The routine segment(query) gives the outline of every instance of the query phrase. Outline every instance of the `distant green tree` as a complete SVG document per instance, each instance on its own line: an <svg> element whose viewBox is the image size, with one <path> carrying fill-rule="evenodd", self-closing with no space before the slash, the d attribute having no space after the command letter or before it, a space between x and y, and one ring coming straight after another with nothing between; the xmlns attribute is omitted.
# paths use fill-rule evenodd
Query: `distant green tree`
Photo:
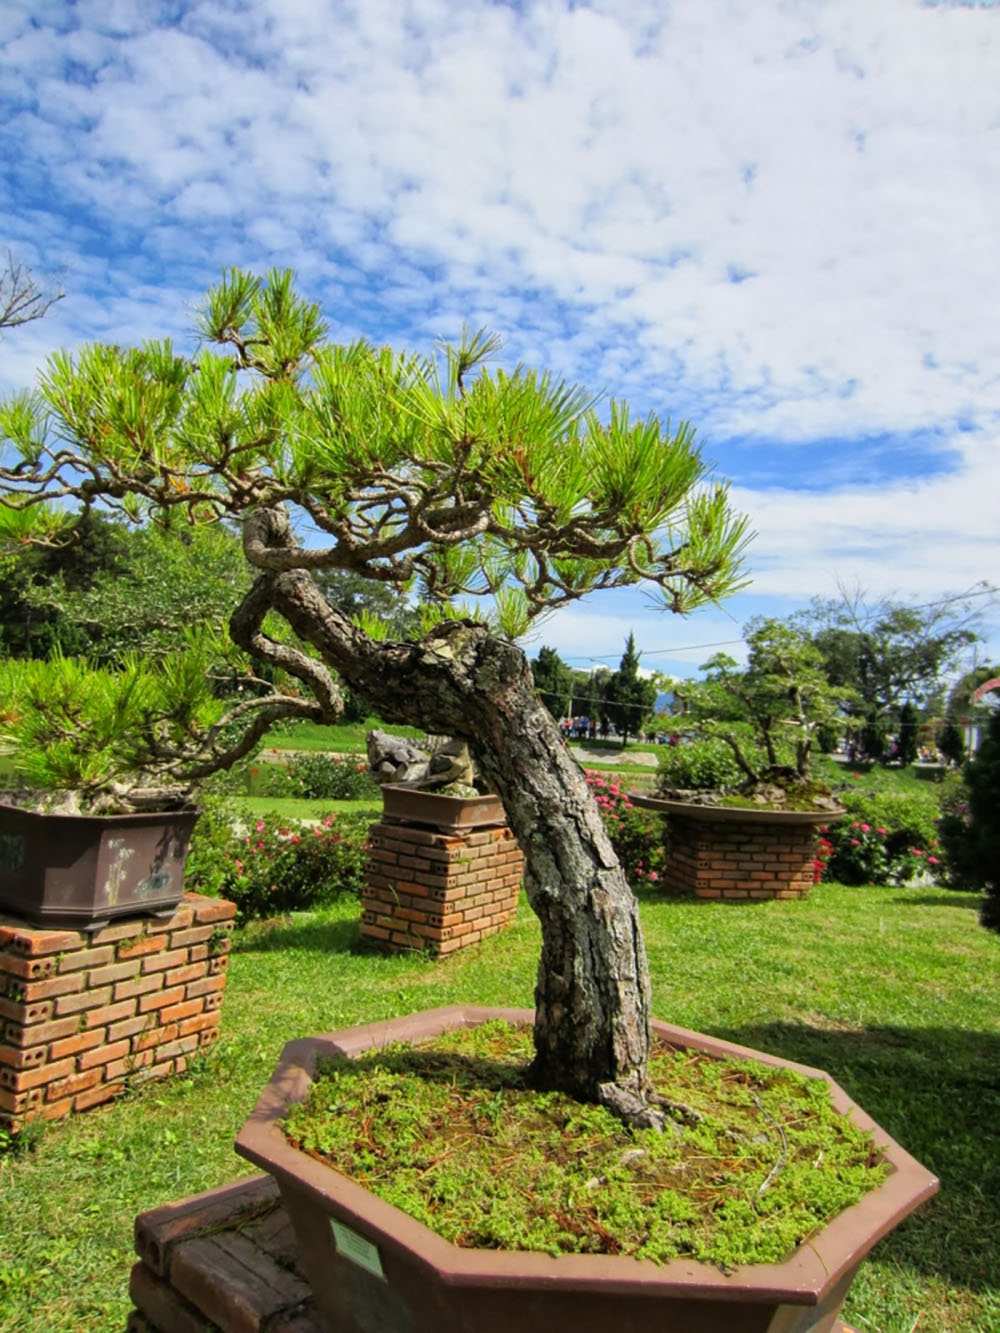
<svg viewBox="0 0 1000 1333"><path fill-rule="evenodd" d="M71 597L84 594L102 577L113 578L121 574L126 564L130 535L124 525L91 511L80 521L71 542L48 548L27 545L15 554L0 557L0 655L19 658L44 658L55 652L90 655L94 652L99 634L49 595L54 588L64 589Z"/></svg>
<svg viewBox="0 0 1000 1333"><path fill-rule="evenodd" d="M603 711L622 737L622 744L627 746L629 737L641 732L652 716L657 698L657 687L654 680L639 677L640 656L636 648L634 634L630 633L617 671L612 674L605 684L603 692Z"/></svg>
<svg viewBox="0 0 1000 1333"><path fill-rule="evenodd" d="M543 646L534 660L530 663L535 687L547 709L557 720L569 714L574 690L574 673L554 649Z"/></svg>
<svg viewBox="0 0 1000 1333"><path fill-rule="evenodd" d="M968 857L967 862L978 885L986 890L987 896L982 909L982 923L991 929L1000 931L1000 709L991 714L986 736L976 754L966 766L965 778L969 793L969 811L970 819Z"/></svg>
<svg viewBox="0 0 1000 1333"><path fill-rule="evenodd" d="M965 756L965 743L961 730L954 721L948 719L942 729L937 743L938 748L947 761L953 764L960 764Z"/></svg>
<svg viewBox="0 0 1000 1333"><path fill-rule="evenodd" d="M933 606L913 606L889 599L869 600L862 589L842 590L839 599L814 600L809 610L793 618L795 624L806 630L823 656L827 676L832 684L850 686L856 697L849 709L867 757L879 760L887 756L886 734L895 725L906 698L925 708L940 693L942 676L953 668L962 651L978 639L979 610L975 601L965 597L944 598Z"/></svg>
<svg viewBox="0 0 1000 1333"><path fill-rule="evenodd" d="M919 713L912 701L907 700L900 709L897 748L897 757L902 765L909 766L915 762L918 750Z"/></svg>
<svg viewBox="0 0 1000 1333"><path fill-rule="evenodd" d="M134 651L146 657L163 657L175 652L179 633L201 627L221 629L228 619L234 600L244 596L251 582L237 534L221 525L193 526L182 521L176 511L155 522L131 530L111 526L113 559L95 560L93 550L83 552L93 568L82 570L69 559L44 580L36 579L26 595L41 614L54 614L73 628L83 646L75 650L100 663L115 663Z"/></svg>

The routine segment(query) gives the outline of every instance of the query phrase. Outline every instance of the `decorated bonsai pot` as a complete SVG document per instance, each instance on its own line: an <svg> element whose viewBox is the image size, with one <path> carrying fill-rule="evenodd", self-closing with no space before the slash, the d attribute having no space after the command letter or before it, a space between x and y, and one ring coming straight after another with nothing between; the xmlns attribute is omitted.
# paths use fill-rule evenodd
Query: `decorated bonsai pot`
<svg viewBox="0 0 1000 1333"><path fill-rule="evenodd" d="M171 914L182 897L184 867L191 833L199 814L195 811L161 812L100 816L37 813L7 804L0 804L0 910L45 926L96 930L114 918L147 914Z"/></svg>
<svg viewBox="0 0 1000 1333"><path fill-rule="evenodd" d="M892 1172L881 1184L830 1221L780 1263L755 1265L726 1274L699 1262L678 1259L662 1265L621 1256L563 1255L458 1247L340 1173L288 1143L280 1124L290 1106L306 1097L318 1057L356 1056L391 1042L418 1042L495 1018L530 1026L534 1016L530 1010L452 1006L288 1043L275 1074L237 1138L236 1152L274 1175L294 1226L304 1267L327 1327L340 1333L550 1333L567 1328L575 1332L656 1333L832 1333L843 1328L837 1314L859 1264L875 1243L938 1189L938 1181L897 1144L823 1072L657 1021L652 1025L658 1041L720 1057L749 1058L827 1081L834 1105L870 1133Z"/></svg>

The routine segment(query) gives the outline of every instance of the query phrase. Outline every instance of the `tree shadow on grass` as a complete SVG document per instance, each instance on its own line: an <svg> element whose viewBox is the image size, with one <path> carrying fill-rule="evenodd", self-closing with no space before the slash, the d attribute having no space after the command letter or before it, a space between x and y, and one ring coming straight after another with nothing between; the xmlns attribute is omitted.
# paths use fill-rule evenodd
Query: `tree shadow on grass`
<svg viewBox="0 0 1000 1333"><path fill-rule="evenodd" d="M717 1034L741 1044L826 1070L888 1133L942 1181L940 1195L881 1243L876 1252L880 1259L901 1263L976 1291L1000 1289L996 1252L1000 1233L1000 1035L951 1029L875 1027L839 1031L792 1023L771 1023L723 1030Z"/></svg>
<svg viewBox="0 0 1000 1333"><path fill-rule="evenodd" d="M961 907L978 911L981 907L984 899L982 894L977 892L946 891L936 893L930 892L907 897L896 900L900 905L921 906Z"/></svg>
<svg viewBox="0 0 1000 1333"><path fill-rule="evenodd" d="M233 945L233 953L256 953L288 950L321 953L341 953L357 951L359 944L359 919L325 918L310 915L304 918L287 917L251 923L240 932Z"/></svg>

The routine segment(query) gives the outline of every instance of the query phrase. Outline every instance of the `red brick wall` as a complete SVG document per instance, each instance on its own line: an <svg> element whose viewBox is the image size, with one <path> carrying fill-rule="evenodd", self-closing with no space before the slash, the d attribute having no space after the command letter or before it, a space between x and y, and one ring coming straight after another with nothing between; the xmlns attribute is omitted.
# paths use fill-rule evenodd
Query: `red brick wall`
<svg viewBox="0 0 1000 1333"><path fill-rule="evenodd" d="M361 935L388 950L420 949L438 955L451 953L503 928L515 913L524 861L510 828L502 826L456 834L385 819L371 830L367 883L363 893Z"/></svg>
<svg viewBox="0 0 1000 1333"><path fill-rule="evenodd" d="M33 928L13 917L0 917L0 1127L16 1130L30 1118L53 1119L103 1103L120 1093L129 1081L160 1077L185 1068L187 1055L217 1038L235 905L226 901L187 894L170 920L131 919L90 934L69 930Z"/></svg>
<svg viewBox="0 0 1000 1333"><path fill-rule="evenodd" d="M733 899L794 898L806 896L814 881L813 866L816 844L816 828L808 825L770 825L754 822L712 822L673 816L668 823L667 854L662 880L666 890L700 897Z"/></svg>

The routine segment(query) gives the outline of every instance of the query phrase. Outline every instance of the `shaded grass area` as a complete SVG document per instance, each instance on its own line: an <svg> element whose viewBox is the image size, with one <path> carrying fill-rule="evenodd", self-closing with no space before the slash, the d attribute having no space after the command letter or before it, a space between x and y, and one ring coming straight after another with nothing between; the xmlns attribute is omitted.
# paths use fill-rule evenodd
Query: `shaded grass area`
<svg viewBox="0 0 1000 1333"><path fill-rule="evenodd" d="M656 1016L829 1069L890 1133L942 1178L942 1195L879 1246L862 1268L845 1310L846 1321L867 1333L911 1333L912 1327L949 1333L994 1333L1000 1323L1000 948L1000 938L978 927L971 894L821 885L807 901L733 905L666 900L644 893L641 908L650 958ZM440 961L356 953L357 904L344 900L327 911L241 931L232 960L221 1043L187 1076L47 1130L35 1150L0 1163L0 1327L7 1333L120 1330L125 1321L132 1220L139 1211L230 1180L248 1169L231 1151L232 1140L289 1039L451 1002L530 1005L539 943L536 921L523 902L511 929L466 954Z"/></svg>

